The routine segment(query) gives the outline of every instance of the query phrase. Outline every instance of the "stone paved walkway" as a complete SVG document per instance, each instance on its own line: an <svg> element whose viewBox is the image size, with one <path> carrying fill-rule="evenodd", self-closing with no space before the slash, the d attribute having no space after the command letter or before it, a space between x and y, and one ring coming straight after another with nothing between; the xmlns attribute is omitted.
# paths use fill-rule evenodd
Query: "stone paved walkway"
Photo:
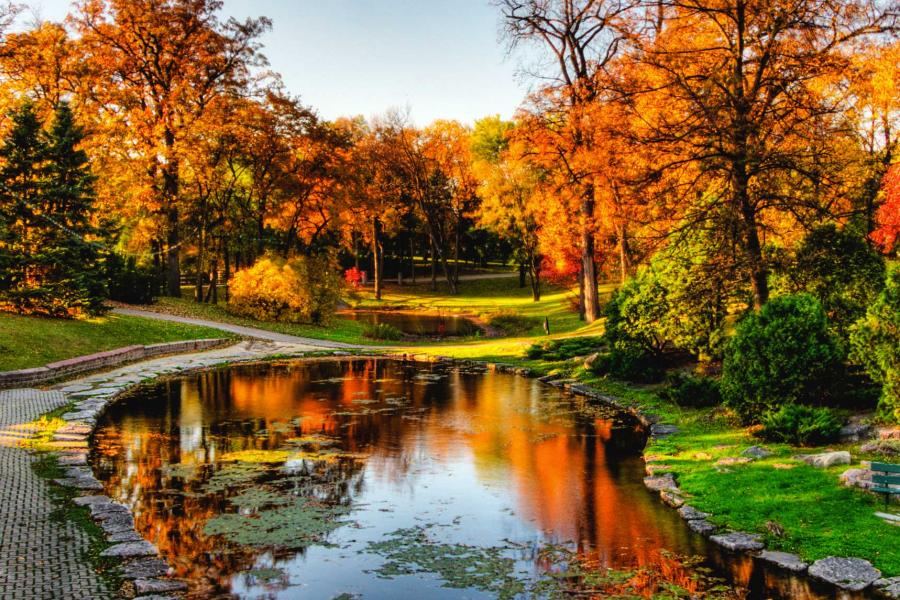
<svg viewBox="0 0 900 600"><path fill-rule="evenodd" d="M301 344L323 349L348 348L372 348L367 346L289 335L261 329L202 319L144 310L127 308L115 308L112 312L119 314L188 324L213 328L248 337L282 343Z"/></svg>
<svg viewBox="0 0 900 600"><path fill-rule="evenodd" d="M139 382L162 375L226 363L261 359L270 355L296 355L324 349L321 344L287 343L272 341L246 341L228 347L190 354L165 357L136 363L63 383L52 390L20 389L0 391L0 600L97 599L115 598L119 595L93 569L86 556L90 538L75 523L55 521L51 516L54 506L50 499L49 484L32 469L39 456L20 447L20 443L35 434L35 427L28 425L44 414L73 401L76 407L63 417L71 427L83 427L82 433L57 435L59 447L70 458L82 457L64 464L85 465L86 437L103 408L115 394ZM73 467L88 470L82 480L93 480L88 467Z"/></svg>
<svg viewBox="0 0 900 600"><path fill-rule="evenodd" d="M74 523L54 521L50 516L54 507L50 499L48 482L37 475L32 468L37 456L16 446L22 437L32 432L20 425L37 419L40 415L63 405L68 401L62 392L27 389L0 391L0 503L0 600L91 599L115 598L116 594L94 571L85 557L89 543L88 535Z"/></svg>

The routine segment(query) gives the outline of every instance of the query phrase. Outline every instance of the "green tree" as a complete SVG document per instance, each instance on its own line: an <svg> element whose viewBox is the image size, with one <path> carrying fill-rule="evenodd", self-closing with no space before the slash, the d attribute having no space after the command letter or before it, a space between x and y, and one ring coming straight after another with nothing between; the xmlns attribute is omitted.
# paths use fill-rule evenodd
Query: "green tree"
<svg viewBox="0 0 900 600"><path fill-rule="evenodd" d="M94 177L90 172L87 155L78 148L85 134L74 122L70 108L63 102L57 107L50 130L45 133L33 107L28 102L11 115L13 125L0 150L0 263L4 267L0 279L0 305L21 312L63 316L101 312L104 289L97 230L91 223L95 199L93 187Z"/></svg>
<svg viewBox="0 0 900 600"><path fill-rule="evenodd" d="M900 422L900 268L893 268L888 275L884 289L865 314L851 330L851 357L864 366L871 377L882 385L880 404L881 408L896 420Z"/></svg>
<svg viewBox="0 0 900 600"><path fill-rule="evenodd" d="M766 303L760 311L751 313L739 324L726 349L721 387L723 399L746 422L758 422L767 411L788 403L809 403L821 401L827 395L842 367L842 354L839 344L829 330L826 315L819 302L809 293L775 298Z"/></svg>

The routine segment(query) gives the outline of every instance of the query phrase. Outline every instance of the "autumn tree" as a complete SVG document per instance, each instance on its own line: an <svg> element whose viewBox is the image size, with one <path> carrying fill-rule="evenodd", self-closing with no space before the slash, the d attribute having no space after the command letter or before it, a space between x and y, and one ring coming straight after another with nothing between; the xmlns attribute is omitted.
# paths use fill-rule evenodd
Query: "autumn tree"
<svg viewBox="0 0 900 600"><path fill-rule="evenodd" d="M763 252L765 231L786 220L821 219L847 190L840 153L828 141L842 132L841 95L833 93L837 74L849 67L849 51L895 28L896 7L884 9L878 2L817 0L756 2L747 0L706 2L680 1L659 3L660 12L651 14L654 33L634 38L643 92L628 88L628 106L646 127L639 139L663 158L647 168L648 178L659 177L670 171L694 169L682 192L689 203L686 218L698 222L722 214L718 227L731 232L753 290L755 307L760 308L769 298L768 268ZM711 212L708 204L693 201L700 193L715 203Z"/></svg>
<svg viewBox="0 0 900 600"><path fill-rule="evenodd" d="M253 67L263 63L256 40L271 25L266 18L221 22L217 15L223 4L218 0L153 0L138 2L127 0L83 0L73 18L98 85L94 89L96 100L108 119L128 124L120 132L136 138L130 145L141 152L153 182L158 209L164 217L167 286L169 295L180 296L180 254L182 241L180 230L181 168L185 144L216 97L246 88Z"/></svg>
<svg viewBox="0 0 900 600"><path fill-rule="evenodd" d="M627 36L627 14L634 4L628 0L496 0L504 19L506 35L513 46L530 43L536 44L550 54L552 66L538 75L552 81L532 97L533 115L548 134L541 148L555 163L578 198L581 261L579 283L584 319L592 323L600 314L594 237L596 200L593 167L581 157L590 150L590 119L587 114L602 95L599 75L615 57Z"/></svg>

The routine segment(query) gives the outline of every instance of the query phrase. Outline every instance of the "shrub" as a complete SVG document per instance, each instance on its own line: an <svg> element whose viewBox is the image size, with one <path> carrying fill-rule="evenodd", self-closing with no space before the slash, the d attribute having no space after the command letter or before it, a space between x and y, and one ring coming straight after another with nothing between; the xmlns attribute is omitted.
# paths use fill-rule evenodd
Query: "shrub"
<svg viewBox="0 0 900 600"><path fill-rule="evenodd" d="M711 377L699 377L678 372L669 375L666 382L667 386L659 393L662 397L683 407L691 407L696 408L718 406L722 401L719 382Z"/></svg>
<svg viewBox="0 0 900 600"><path fill-rule="evenodd" d="M832 410L824 407L814 407L791 403L783 405L777 410L767 412L762 420L763 428L759 431L760 436L770 441L786 443L794 445L808 446L824 444L836 440L841 426L841 421L837 418Z"/></svg>
<svg viewBox="0 0 900 600"><path fill-rule="evenodd" d="M233 313L261 320L321 324L333 314L340 297L342 283L338 272L328 259L320 258L298 257L287 260L271 257L262 257L252 267L236 272L230 284L230 298L228 309Z"/></svg>
<svg viewBox="0 0 900 600"><path fill-rule="evenodd" d="M772 299L760 311L748 315L738 326L726 349L721 387L724 402L746 422L755 422L767 411L790 402L808 403L820 400L828 391L842 367L840 346L829 331L826 316L817 300L810 295L803 294Z"/></svg>
<svg viewBox="0 0 900 600"><path fill-rule="evenodd" d="M151 304L158 292L158 281L151 268L139 267L133 257L123 260L121 256L113 253L106 257L106 274L110 299L130 304Z"/></svg>
<svg viewBox="0 0 900 600"><path fill-rule="evenodd" d="M594 336L587 336L540 341L533 344L525 351L528 359L540 359L550 361L561 361L591 354L598 351L603 345L603 338Z"/></svg>
<svg viewBox="0 0 900 600"><path fill-rule="evenodd" d="M864 317L858 321L851 331L851 357L863 366L871 378L882 385L880 404L882 411L900 422L900 268L896 267L889 273L885 287L874 303L868 309Z"/></svg>
<svg viewBox="0 0 900 600"><path fill-rule="evenodd" d="M662 380L665 372L659 358L647 354L635 346L622 346L600 354L590 367L593 373L600 375L608 375L615 378L640 383L655 383Z"/></svg>
<svg viewBox="0 0 900 600"><path fill-rule="evenodd" d="M669 310L666 290L653 270L644 268L635 277L625 282L622 287L615 292L605 308L606 321L604 337L611 347L623 350L627 347L630 354L638 352L654 355L661 353L666 341L661 324Z"/></svg>
<svg viewBox="0 0 900 600"><path fill-rule="evenodd" d="M487 315L484 319L487 325L503 332L508 335L526 335L533 329L539 326L541 322L540 318L524 316L511 309L506 309Z"/></svg>
<svg viewBox="0 0 900 600"><path fill-rule="evenodd" d="M390 324L384 323L374 323L365 325L363 332L364 337L377 340L400 340L403 336L403 332Z"/></svg>

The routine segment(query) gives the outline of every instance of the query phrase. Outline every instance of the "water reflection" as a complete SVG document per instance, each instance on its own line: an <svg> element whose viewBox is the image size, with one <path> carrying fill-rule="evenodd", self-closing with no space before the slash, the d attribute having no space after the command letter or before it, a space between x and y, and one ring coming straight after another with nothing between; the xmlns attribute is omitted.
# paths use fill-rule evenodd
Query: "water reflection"
<svg viewBox="0 0 900 600"><path fill-rule="evenodd" d="M552 565L543 561L540 549L550 544L565 544L593 566L631 569L648 566L691 590L692 572L666 556L706 554L706 544L643 487L640 454L644 434L635 420L589 407L535 381L508 375L437 366L427 367L386 360L360 359L242 366L193 375L137 390L109 410L96 433L92 461L109 494L134 508L137 528L173 563L179 576L190 579L195 597L332 597L341 593L363 593L366 598L460 597L460 590L444 588L435 576L378 577L385 558L367 549L391 532L416 526L438 537L434 543L516 548L516 570L534 579ZM491 597L476 590L466 590L466 597ZM752 571L747 570L737 581L750 582Z"/></svg>
<svg viewBox="0 0 900 600"><path fill-rule="evenodd" d="M385 324L394 327L407 335L420 336L470 336L476 334L481 330L473 321L465 317L454 315L443 315L390 311L367 311L354 310L339 313L342 317L370 324Z"/></svg>

